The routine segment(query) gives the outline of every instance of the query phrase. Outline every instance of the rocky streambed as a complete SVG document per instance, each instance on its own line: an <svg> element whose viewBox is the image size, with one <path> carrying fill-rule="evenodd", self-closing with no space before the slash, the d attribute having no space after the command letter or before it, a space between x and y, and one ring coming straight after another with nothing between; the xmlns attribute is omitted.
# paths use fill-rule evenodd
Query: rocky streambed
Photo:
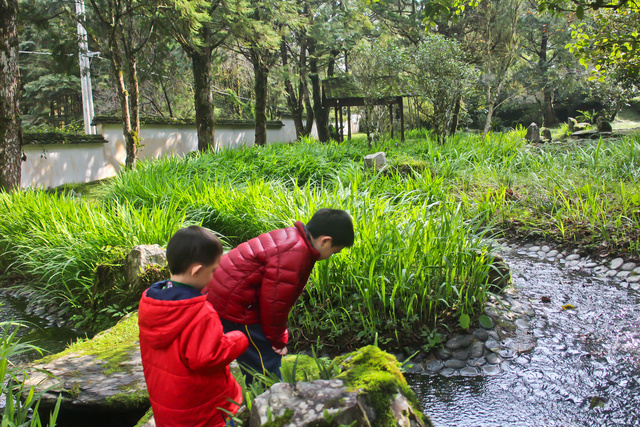
<svg viewBox="0 0 640 427"><path fill-rule="evenodd" d="M635 263L620 259L598 260L558 250L546 245L528 245L520 248L502 247L501 252L511 268L514 283L508 292L490 302L486 312L492 317L494 325L488 330L478 329L465 338L456 337L431 359L412 367L408 380L435 426L623 426L640 425L640 294L638 290L640 271Z"/></svg>

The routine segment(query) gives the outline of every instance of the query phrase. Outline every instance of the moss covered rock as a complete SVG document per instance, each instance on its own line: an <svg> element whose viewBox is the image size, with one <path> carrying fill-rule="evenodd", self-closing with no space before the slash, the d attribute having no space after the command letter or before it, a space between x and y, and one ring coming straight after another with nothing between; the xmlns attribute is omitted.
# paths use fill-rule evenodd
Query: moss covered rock
<svg viewBox="0 0 640 427"><path fill-rule="evenodd" d="M42 393L41 409L52 408L60 395L62 399L61 412L83 414L94 417L96 413L127 414L144 413L150 406L142 369L138 337L138 324L137 313L132 313L121 320L118 324L88 340L80 340L72 344L63 352L49 356L37 361L29 367L26 385L35 387L36 393Z"/></svg>

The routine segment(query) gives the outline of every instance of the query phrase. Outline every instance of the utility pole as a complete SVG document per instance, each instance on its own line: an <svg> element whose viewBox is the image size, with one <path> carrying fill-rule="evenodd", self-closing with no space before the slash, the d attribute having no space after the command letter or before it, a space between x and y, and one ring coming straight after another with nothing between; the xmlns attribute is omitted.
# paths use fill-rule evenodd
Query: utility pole
<svg viewBox="0 0 640 427"><path fill-rule="evenodd" d="M96 134L96 127L91 125L94 115L94 111L91 80L87 33L84 26L85 18L85 9L84 0L76 0L76 13L78 20L77 26L79 51L79 61L82 95L83 109L84 125L86 134Z"/></svg>

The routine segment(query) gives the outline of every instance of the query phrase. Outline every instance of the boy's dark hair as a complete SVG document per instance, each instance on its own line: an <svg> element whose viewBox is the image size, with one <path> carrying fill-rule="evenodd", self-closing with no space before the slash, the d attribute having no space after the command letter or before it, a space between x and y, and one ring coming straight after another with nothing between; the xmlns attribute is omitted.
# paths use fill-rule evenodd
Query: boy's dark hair
<svg viewBox="0 0 640 427"><path fill-rule="evenodd" d="M332 238L332 246L342 246L351 247L354 242L354 232L352 220L349 214L345 211L337 209L332 209L324 208L318 210L305 226L312 237L316 238L320 236L328 236Z"/></svg>
<svg viewBox="0 0 640 427"><path fill-rule="evenodd" d="M211 231L199 226L191 226L178 230L171 238L168 243L166 253L169 269L172 274L182 274L186 272L191 265L195 263L208 266L214 263L223 253L222 243Z"/></svg>

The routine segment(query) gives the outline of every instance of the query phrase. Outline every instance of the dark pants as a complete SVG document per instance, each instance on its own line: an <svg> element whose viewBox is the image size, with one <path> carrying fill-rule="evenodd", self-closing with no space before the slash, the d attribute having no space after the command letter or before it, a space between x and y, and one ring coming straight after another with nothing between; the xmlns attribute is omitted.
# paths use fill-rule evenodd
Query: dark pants
<svg viewBox="0 0 640 427"><path fill-rule="evenodd" d="M232 322L221 318L224 334L233 331L241 331L246 335L249 341L249 346L247 350L236 359L246 377L246 385L250 385L253 381L253 375L254 371L260 374L274 373L281 381L282 377L280 369L282 357L273 351L271 342L265 337L260 324L245 325Z"/></svg>

